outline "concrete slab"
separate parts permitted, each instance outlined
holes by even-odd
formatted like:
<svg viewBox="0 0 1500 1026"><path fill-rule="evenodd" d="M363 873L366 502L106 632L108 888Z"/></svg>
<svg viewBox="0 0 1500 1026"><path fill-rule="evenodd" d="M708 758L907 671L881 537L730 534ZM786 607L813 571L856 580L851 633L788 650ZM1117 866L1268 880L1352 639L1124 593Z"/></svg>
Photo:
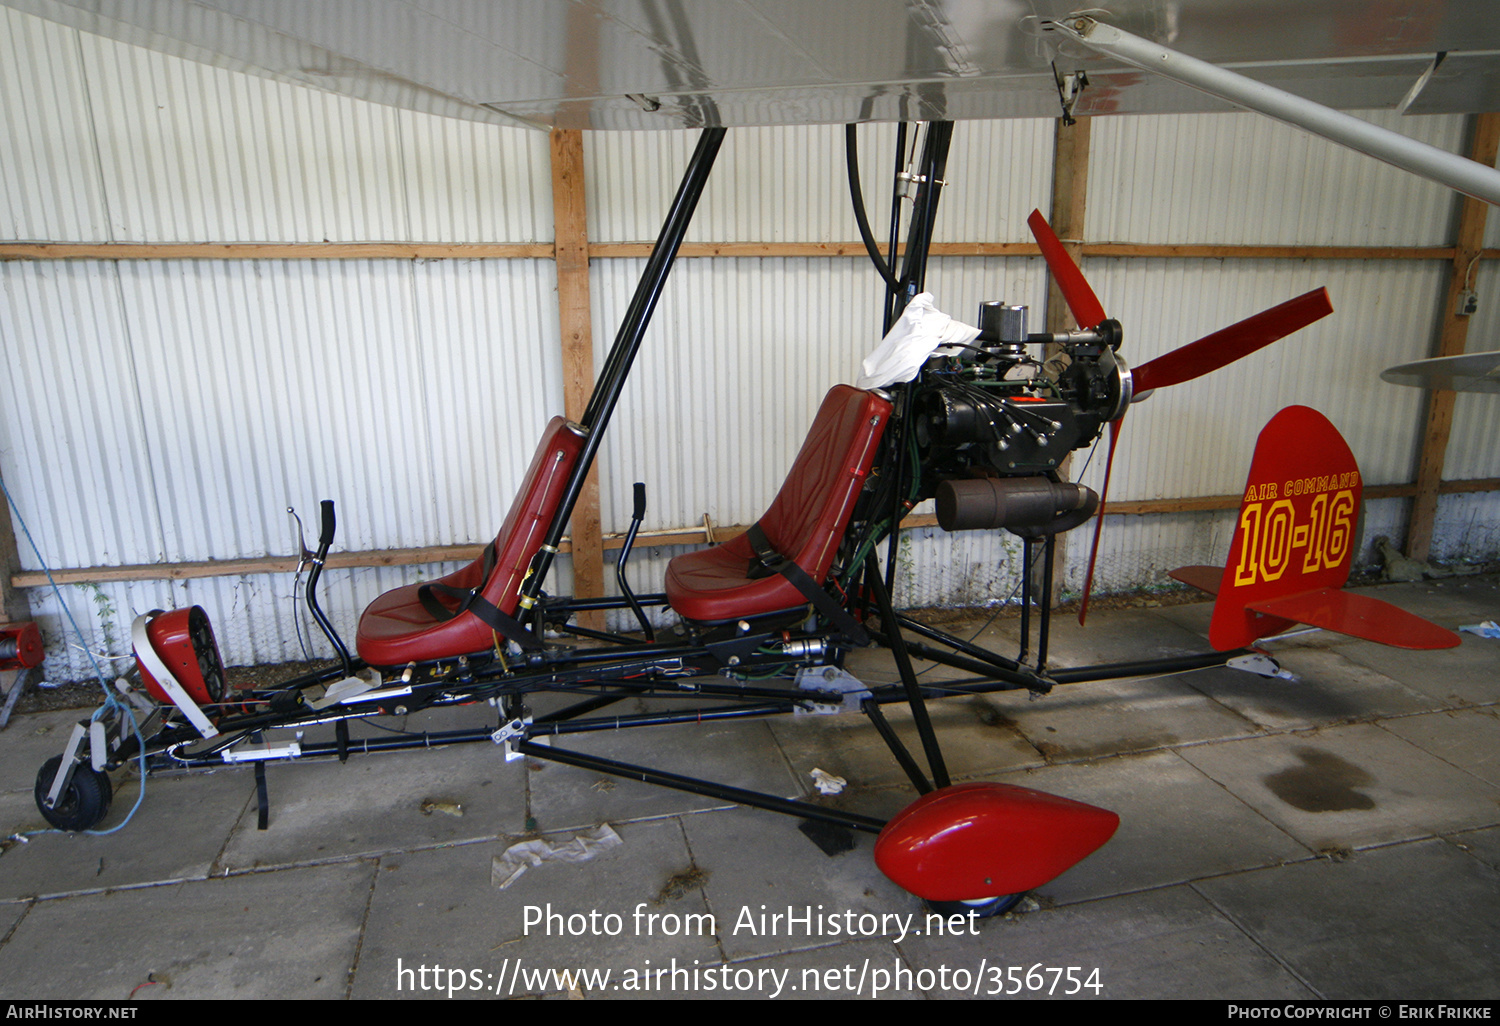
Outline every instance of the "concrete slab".
<svg viewBox="0 0 1500 1026"><path fill-rule="evenodd" d="M1208 600L1177 605L1160 607L1153 610L1156 615L1194 633L1206 642L1211 624L1214 602L1209 598Z"/></svg>
<svg viewBox="0 0 1500 1026"><path fill-rule="evenodd" d="M552 970L611 970L605 994L621 984L627 971L638 973L654 967L719 963L720 953L706 918L708 911L679 822L667 819L616 826L624 844L582 864L547 864L531 869L504 891L491 885L491 861L507 844L482 844L382 858L352 993L354 998L447 997L446 989L422 990L421 967L441 967L445 986L450 968L464 973L450 978L492 994L519 995L561 992ZM539 925L526 927L526 906L538 909ZM592 924L581 918L572 922L581 932L570 932L569 917L598 913ZM561 918L547 936L547 908ZM636 908L658 920L635 919ZM682 931L691 913L692 932Z"/></svg>
<svg viewBox="0 0 1500 1026"><path fill-rule="evenodd" d="M1336 848L1355 848L1446 833L1500 823L1500 789L1453 767L1376 725L1356 725L1182 749L1177 753L1314 851Z"/></svg>
<svg viewBox="0 0 1500 1026"><path fill-rule="evenodd" d="M1338 646L1336 650L1347 659L1371 668L1437 700L1444 707L1494 704L1500 700L1500 641L1462 633L1463 643L1456 648L1433 651L1413 651L1393 648L1363 641L1352 641Z"/></svg>
<svg viewBox="0 0 1500 1026"><path fill-rule="evenodd" d="M901 684L900 675L888 651L872 647L867 649L850 651L846 656L845 670L868 684ZM938 663L912 656L913 667L921 682L926 683L970 675L966 672ZM973 631L965 631L960 635L966 640ZM1001 651L1003 655L1012 656L1015 651ZM912 635L908 635L908 640L922 640Z"/></svg>
<svg viewBox="0 0 1500 1026"><path fill-rule="evenodd" d="M207 878L234 825L253 795L253 782L249 772L226 770L173 778L148 778L146 797L134 819L117 833L101 836L52 832L40 815L30 792L0 795L0 821L7 834L17 831L48 830L0 856L0 899L66 894L173 881ZM111 811L100 827L106 829L122 823L136 801L138 783L132 778L119 784Z"/></svg>
<svg viewBox="0 0 1500 1026"><path fill-rule="evenodd" d="M900 947L912 965L931 972L965 970L978 976L979 993L933 988L929 996L942 998L1014 996L1056 999L1060 997L1128 999L1307 999L1316 995L1188 886L1181 886L979 922L977 936L926 936L903 942ZM1027 989L1027 970L1041 965L1036 990ZM1081 986L1092 980L1099 988Z"/></svg>
<svg viewBox="0 0 1500 1026"><path fill-rule="evenodd" d="M1049 761L1074 761L1122 753L1146 751L1211 740L1242 737L1260 733L1257 725L1176 678L1157 677L1140 679L1102 681L1061 686L1042 698L1031 702L1024 694L1012 693L991 696L987 699L1004 721L1012 723Z"/></svg>
<svg viewBox="0 0 1500 1026"><path fill-rule="evenodd" d="M1297 675L1297 680L1266 678L1226 668L1205 669L1180 676L1180 680L1260 726L1272 730L1296 730L1431 711L1446 705L1364 665L1346 659L1335 649L1300 647L1294 643L1275 647L1273 654L1283 668Z"/></svg>
<svg viewBox="0 0 1500 1026"><path fill-rule="evenodd" d="M1490 709L1453 711L1388 720L1381 724L1385 729L1407 740L1451 765L1470 773L1491 784L1500 786L1500 710Z"/></svg>
<svg viewBox="0 0 1500 1026"><path fill-rule="evenodd" d="M1500 870L1500 827L1491 827L1454 835L1447 838L1457 846L1490 867Z"/></svg>
<svg viewBox="0 0 1500 1026"><path fill-rule="evenodd" d="M1496 951L1500 949L1500 921L1495 914L1495 896L1500 886L1500 874L1439 839L1360 852L1343 861L1319 859L1271 871L1250 872L1201 882L1194 886L1260 944L1314 988L1320 997L1331 999L1494 999L1500 996L1500 977L1496 973Z"/></svg>
<svg viewBox="0 0 1500 1026"><path fill-rule="evenodd" d="M1388 602L1453 630L1463 624L1494 618L1500 614L1500 582L1492 575L1447 578L1417 582L1383 584L1349 590Z"/></svg>
<svg viewBox="0 0 1500 1026"><path fill-rule="evenodd" d="M354 961L374 870L370 863L355 863L231 877L171 887L141 888L39 902L0 951L0 997L12 999L126 1000L140 984L157 981L136 991L135 1000L194 998L332 998L344 996Z"/></svg>
<svg viewBox="0 0 1500 1026"><path fill-rule="evenodd" d="M682 818L695 864L709 875L702 888L718 921L720 946L729 960L808 949L850 940L849 925L857 931L852 939L894 941L896 934L876 930L883 914L888 927L898 921L889 917L915 914L921 919L922 903L889 881L873 863L873 835L853 834L854 849L830 857L803 834L793 818L743 808ZM765 919L762 914L785 913L790 909L805 919L810 908L813 918L808 925Z"/></svg>
<svg viewBox="0 0 1500 1026"><path fill-rule="evenodd" d="M1202 637L1162 616L1157 609L1110 610L1107 616L1096 612L1082 628L1074 615L1055 615L1052 620L1049 641L1048 666L1075 667L1127 661L1149 660L1202 653L1211 650Z"/></svg>
<svg viewBox="0 0 1500 1026"><path fill-rule="evenodd" d="M14 716L4 731L0 731L0 792L32 792L39 769L45 761L62 753L68 742L74 724L90 715L91 710L58 710L50 712Z"/></svg>
<svg viewBox="0 0 1500 1026"><path fill-rule="evenodd" d="M222 864L233 871L456 843L522 833L525 819L525 772L523 760L507 763L500 747L488 744L354 756L344 765L331 760L267 766L270 806L269 829L258 831L254 802L237 825L223 855ZM449 814L454 806L462 808L462 817Z"/></svg>
<svg viewBox="0 0 1500 1026"><path fill-rule="evenodd" d="M31 901L25 902L12 902L0 904L0 944L8 936L33 905Z"/></svg>
<svg viewBox="0 0 1500 1026"><path fill-rule="evenodd" d="M761 721L718 721L696 725L681 725L573 735L558 738L558 745L571 750L784 797L799 795L804 785L793 776L768 726ZM731 806L727 801L658 787L543 760L528 760L531 812L539 828L545 831L577 829L605 821L617 823Z"/></svg>
<svg viewBox="0 0 1500 1026"><path fill-rule="evenodd" d="M767 722L801 782L809 787L814 767L844 778L855 788L907 784L908 778L869 720L860 713L847 713L836 716L780 717ZM951 777L956 780L990 777L997 773L1043 763L1045 758L984 697L945 699L929 703L929 713L940 740ZM882 709L887 720L925 773L926 763L908 705L891 703Z"/></svg>
<svg viewBox="0 0 1500 1026"><path fill-rule="evenodd" d="M1121 825L1112 841L1066 873L1038 889L1039 899L1064 904L1183 882L1214 874L1308 857L1308 850L1175 754L1166 752L1059 766L1007 775L1000 780L1107 808L1121 815Z"/></svg>

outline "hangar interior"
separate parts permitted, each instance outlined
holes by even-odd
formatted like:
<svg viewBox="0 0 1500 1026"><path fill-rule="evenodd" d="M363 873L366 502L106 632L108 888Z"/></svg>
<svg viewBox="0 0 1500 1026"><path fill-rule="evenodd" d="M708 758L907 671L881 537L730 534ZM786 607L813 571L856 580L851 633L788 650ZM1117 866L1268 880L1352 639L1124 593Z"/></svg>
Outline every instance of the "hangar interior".
<svg viewBox="0 0 1500 1026"><path fill-rule="evenodd" d="M19 522L26 523L93 651L127 658L133 618L147 610L204 606L230 666L328 658L328 648L296 607L294 506L309 523L320 499L336 500L340 530L322 601L343 634L381 592L451 572L471 560L502 520L546 419L579 408L623 314L696 133L543 131L405 110L169 55L0 6L0 469L15 507L6 612L42 626L50 682L91 676ZM1116 457L1095 585L1100 594L1170 591L1169 568L1224 561L1258 430L1281 407L1302 403L1326 413L1350 444L1367 486L1355 566L1378 568L1377 537L1433 564L1468 570L1500 559L1500 401L1461 393L1438 413L1427 392L1381 382L1383 368L1432 356L1453 333L1474 353L1500 337L1500 220L1450 190L1248 112L962 121L955 132L927 282L942 310L970 321L983 300L1027 304L1038 324L1059 312L1025 217L1040 208L1073 245L1135 364L1322 284L1336 313L1274 346L1135 408ZM1198 686L1130 681L1036 708L944 709L969 773L1073 781L1082 794L1130 802L1156 870L1141 875L1124 856L1050 892L1006 937L1043 960L1075 955L1071 934L1109 922L1162 948L1158 958L1113 941L1089 950L1119 996L1221 996L1208 975L1163 968L1197 944L1246 996L1357 996L1382 991L1493 999L1500 782L1494 767L1497 642L1466 636L1451 670L1355 644L1310 643L1286 665L1340 683L1310 698L1276 682L1243 699L1229 670ZM664 958L741 965L834 965L875 956L917 968L961 957L960 941L926 937L917 953L878 939L657 938L644 948L490 934L479 907L516 921L519 892L492 890L489 858L514 839L617 822L631 858L600 861L599 886L674 902L662 874L684 876L689 903L719 914L765 902L870 907L904 898L873 870L847 876L792 828L700 801L605 792L583 772L551 767L518 790L445 754L415 770L320 767L271 797L291 826L259 836L243 772L211 774L206 789L223 807L170 857L146 842L174 828L160 804L125 838L41 838L0 858L0 974L39 994L55 940L120 907L119 894L156 884L175 923L223 900L257 909L249 931L333 968L307 980L285 950L214 956L228 976L175 952L178 994L376 996L390 992L396 957L419 933L452 929L447 947L410 958L488 960L501 942L536 960ZM624 396L550 591L615 594L611 565L630 523L632 482L646 483L647 516L628 571L637 587L655 590L670 557L753 523L774 495L826 390L853 377L880 335L881 293L851 216L839 126L731 129ZM947 534L921 506L902 535L895 601L899 608L987 610L1016 595L1020 545L1003 532ZM1326 893L1361 909L1324 940L1361 956L1379 906L1416 934L1413 876L1473 933L1421 954L1434 980L1333 971L1271 911L1286 894ZM694 742L771 759L769 789L806 790L813 763L869 787L854 803L889 813L903 786L843 727L792 737L757 726ZM1080 665L1164 629L1168 651L1207 623L1202 606L1176 613L1116 610L1090 634L1059 627L1058 658ZM1358 115L1439 148L1494 163L1500 114ZM1400 599L1451 627L1495 617L1495 577L1466 575L1405 587ZM3 734L7 828L23 829L35 765L69 717L47 712L33 735ZM1286 762L1360 796L1341 806L1267 812L1260 798ZM1201 863L1145 836L1180 801L1226 830ZM861 176L875 219L888 199L895 126L873 123L860 133ZM1087 530L1062 547L1061 598L1077 597L1088 560ZM749 834L785 872L736 877L736 846ZM111 955L94 965L115 989L151 983L142 967ZM1104 444L1073 455L1076 479L1101 487ZM1108 730L1056 722L1110 717L1103 695L1132 711ZM190 780L163 779L164 803L191 809ZM301 892L328 919L292 929ZM414 909L451 901L449 921ZM441 807L461 791L466 817Z"/></svg>

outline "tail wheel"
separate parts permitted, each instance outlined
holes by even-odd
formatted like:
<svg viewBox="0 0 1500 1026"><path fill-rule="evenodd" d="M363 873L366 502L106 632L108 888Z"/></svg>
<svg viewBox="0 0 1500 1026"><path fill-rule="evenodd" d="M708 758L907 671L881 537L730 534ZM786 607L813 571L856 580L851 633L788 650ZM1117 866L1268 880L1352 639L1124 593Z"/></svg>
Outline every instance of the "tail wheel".
<svg viewBox="0 0 1500 1026"><path fill-rule="evenodd" d="M36 804L43 817L57 829L74 832L88 830L103 820L109 810L112 799L112 785L107 774L93 770L86 762L76 768L68 787L63 790L54 806L46 807L45 801L62 766L62 755L57 755L46 761L39 770L34 791Z"/></svg>

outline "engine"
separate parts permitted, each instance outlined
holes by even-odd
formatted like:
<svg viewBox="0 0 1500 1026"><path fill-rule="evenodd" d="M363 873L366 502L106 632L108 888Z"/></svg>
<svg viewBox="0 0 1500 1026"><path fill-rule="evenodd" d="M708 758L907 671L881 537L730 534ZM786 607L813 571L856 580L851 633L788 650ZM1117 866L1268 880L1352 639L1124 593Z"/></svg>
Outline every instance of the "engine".
<svg viewBox="0 0 1500 1026"><path fill-rule="evenodd" d="M946 530L1009 528L1019 533L1048 534L1082 524L1097 508L1097 496L1087 488L1057 480L1056 470L1070 451L1091 445L1107 422L1122 415L1130 400L1130 376L1117 351L1122 336L1117 322L1106 320L1093 330L1054 334L1028 333L1026 307L988 301L980 306L980 335L973 346L939 351L923 366L912 394L913 434L922 469L921 498L937 498L939 522Z"/></svg>

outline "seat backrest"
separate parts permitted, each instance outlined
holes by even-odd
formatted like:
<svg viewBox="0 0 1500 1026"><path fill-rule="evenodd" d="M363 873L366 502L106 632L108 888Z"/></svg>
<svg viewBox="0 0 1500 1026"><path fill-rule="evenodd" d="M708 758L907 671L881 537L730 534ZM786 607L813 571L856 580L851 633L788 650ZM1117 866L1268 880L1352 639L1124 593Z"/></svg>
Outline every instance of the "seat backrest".
<svg viewBox="0 0 1500 1026"><path fill-rule="evenodd" d="M827 575L857 497L870 468L892 409L891 403L875 393L839 384L826 395L807 437L780 491L759 523L770 544L820 583Z"/></svg>
<svg viewBox="0 0 1500 1026"><path fill-rule="evenodd" d="M483 588L483 596L507 615L513 615L518 604L519 588L525 573L543 540L584 444L583 432L560 417L554 417L548 424L521 485L495 541L495 561L493 569ZM472 587L480 582L476 579L466 586Z"/></svg>

